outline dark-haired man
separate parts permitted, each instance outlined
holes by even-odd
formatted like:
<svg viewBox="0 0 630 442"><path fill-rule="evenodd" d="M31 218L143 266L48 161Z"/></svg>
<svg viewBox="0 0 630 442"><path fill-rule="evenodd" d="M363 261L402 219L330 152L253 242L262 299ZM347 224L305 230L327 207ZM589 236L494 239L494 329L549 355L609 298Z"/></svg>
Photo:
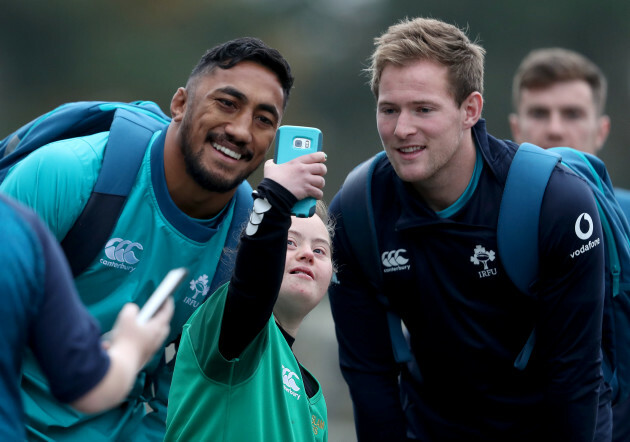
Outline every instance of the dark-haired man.
<svg viewBox="0 0 630 442"><path fill-rule="evenodd" d="M124 302L132 301L142 304L170 268L183 266L189 268L190 282L175 293L175 311L167 344L176 339L187 319L214 289L230 277L231 255L222 252L248 218L234 210L236 203L251 205L251 188L245 180L262 162L283 116L293 81L289 65L278 51L253 38L240 38L220 45L208 51L193 70L185 86L175 92L170 105L172 121L156 132L150 142L131 193L109 241L103 251L76 280L82 301L99 321L104 331L108 331ZM163 440L166 405L172 370L161 353L139 375L134 389L122 406L96 416L78 414L54 401L41 373L32 360L26 360L23 387L29 436L52 440ZM81 211L94 185L109 132L66 140L42 147L13 168L2 185L2 190L33 208L45 221L58 239L63 238Z"/></svg>
<svg viewBox="0 0 630 442"><path fill-rule="evenodd" d="M604 113L607 95L607 83L605 75L597 65L580 53L564 48L540 48L531 51L521 62L514 76L512 95L514 111L508 118L514 139L517 143L528 142L547 148L558 146L565 146L595 155L602 149L610 130L610 118ZM630 399L613 407L613 441L620 442L630 440ZM615 188L615 195L626 216L630 219L630 190Z"/></svg>

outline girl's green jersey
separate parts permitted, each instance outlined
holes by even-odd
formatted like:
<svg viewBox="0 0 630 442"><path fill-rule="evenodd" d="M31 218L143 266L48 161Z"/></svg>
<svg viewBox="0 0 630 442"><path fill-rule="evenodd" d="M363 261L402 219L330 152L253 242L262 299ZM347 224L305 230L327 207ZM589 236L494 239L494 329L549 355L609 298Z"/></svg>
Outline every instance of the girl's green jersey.
<svg viewBox="0 0 630 442"><path fill-rule="evenodd" d="M224 359L218 349L219 334L227 292L227 284L218 290L190 319L184 327L169 397L166 441L221 441L232 442L279 441L288 442L327 441L327 410L321 386L312 398L307 398L298 362L273 318L237 359L229 360Z"/></svg>

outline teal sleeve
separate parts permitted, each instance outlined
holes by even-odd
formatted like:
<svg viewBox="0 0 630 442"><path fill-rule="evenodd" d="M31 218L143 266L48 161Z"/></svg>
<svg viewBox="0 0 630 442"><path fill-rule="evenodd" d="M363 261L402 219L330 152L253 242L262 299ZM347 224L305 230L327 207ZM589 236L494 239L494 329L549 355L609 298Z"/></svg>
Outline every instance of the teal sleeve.
<svg viewBox="0 0 630 442"><path fill-rule="evenodd" d="M86 137L64 140L43 146L15 165L0 186L0 190L33 209L43 220L58 240L63 239L86 204L101 167L102 157L109 133L105 132Z"/></svg>

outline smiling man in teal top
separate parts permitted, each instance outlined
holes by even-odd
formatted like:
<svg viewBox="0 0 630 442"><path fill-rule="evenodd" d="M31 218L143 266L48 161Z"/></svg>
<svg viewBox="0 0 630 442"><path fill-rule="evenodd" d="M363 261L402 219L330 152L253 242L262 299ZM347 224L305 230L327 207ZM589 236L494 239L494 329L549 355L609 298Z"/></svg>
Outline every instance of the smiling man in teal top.
<svg viewBox="0 0 630 442"><path fill-rule="evenodd" d="M289 65L279 52L252 38L240 38L220 45L208 51L193 70L185 86L176 90L171 102L172 121L153 134L129 198L107 243L100 254L75 281L83 302L100 323L104 332L109 330L122 304L132 301L142 305L166 273L173 267L188 267L190 278L175 294L175 312L166 344L173 342L192 313L229 275L222 266L231 268L232 253L222 253L247 219L233 210L237 203L251 205L251 188L245 180L262 162L280 123L293 81ZM136 385L126 401L119 407L100 415L82 415L54 401L40 370L30 357L26 360L22 385L29 437L51 440L163 440L167 399L172 371L162 351L139 374ZM63 238L83 208L98 176L109 133L105 132L86 137L64 140L42 147L13 168L0 189L33 208L43 219L58 239Z"/></svg>

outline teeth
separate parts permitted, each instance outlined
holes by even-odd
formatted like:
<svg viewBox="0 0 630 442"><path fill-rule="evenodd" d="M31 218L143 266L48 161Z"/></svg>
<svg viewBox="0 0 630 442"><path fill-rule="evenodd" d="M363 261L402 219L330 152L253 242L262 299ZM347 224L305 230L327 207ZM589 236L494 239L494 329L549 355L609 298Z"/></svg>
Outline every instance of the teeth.
<svg viewBox="0 0 630 442"><path fill-rule="evenodd" d="M420 146L415 146L413 147L401 148L400 151L404 153L410 153L421 150L424 148Z"/></svg>
<svg viewBox="0 0 630 442"><path fill-rule="evenodd" d="M228 156L238 160L241 158L241 154L237 153L222 146L216 143L212 144L214 148Z"/></svg>

